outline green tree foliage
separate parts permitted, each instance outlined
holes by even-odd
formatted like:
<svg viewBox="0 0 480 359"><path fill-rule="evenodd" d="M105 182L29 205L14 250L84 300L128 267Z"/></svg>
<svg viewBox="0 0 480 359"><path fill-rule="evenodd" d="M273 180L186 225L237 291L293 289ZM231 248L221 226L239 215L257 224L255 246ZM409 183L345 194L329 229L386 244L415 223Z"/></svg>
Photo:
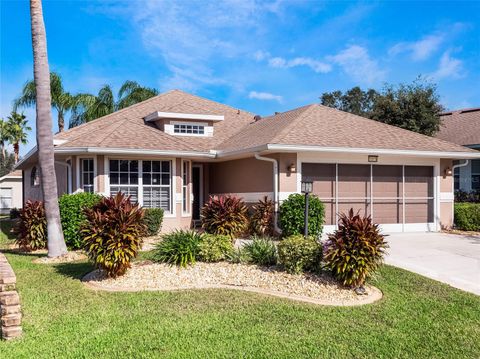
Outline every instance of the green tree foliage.
<svg viewBox="0 0 480 359"><path fill-rule="evenodd" d="M72 110L72 118L70 122L71 127L94 120L95 119L109 114L132 105L146 100L158 94L157 90L153 88L143 87L134 81L125 81L120 89L116 101L112 88L108 85L104 85L99 91L97 96L89 94L79 94L74 97L74 104Z"/></svg>
<svg viewBox="0 0 480 359"><path fill-rule="evenodd" d="M12 111L10 116L8 117L7 128L8 138L9 142L13 144L15 162L18 162L19 156L19 148L20 144L24 145L28 143L27 136L27 132L32 130L28 125L28 120L27 122L26 117L22 112L22 114Z"/></svg>
<svg viewBox="0 0 480 359"><path fill-rule="evenodd" d="M1 177L9 173L13 170L15 163L15 158L13 154L11 153L5 152L5 156L0 156L0 177Z"/></svg>
<svg viewBox="0 0 480 359"><path fill-rule="evenodd" d="M381 122L423 134L433 136L439 131L441 124L440 114L444 109L440 103L436 85L427 81L424 78L420 77L410 84L386 85L382 91L378 92L372 89L365 90L355 87L345 92L337 91L324 93L321 97L321 103L324 105L365 117Z"/></svg>

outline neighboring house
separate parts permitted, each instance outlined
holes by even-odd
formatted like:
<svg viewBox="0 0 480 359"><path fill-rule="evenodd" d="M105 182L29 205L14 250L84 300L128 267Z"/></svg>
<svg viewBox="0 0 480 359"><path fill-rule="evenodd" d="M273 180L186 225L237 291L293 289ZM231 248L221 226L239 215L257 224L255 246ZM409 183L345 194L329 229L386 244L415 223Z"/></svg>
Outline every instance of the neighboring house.
<svg viewBox="0 0 480 359"><path fill-rule="evenodd" d="M210 195L234 194L251 204L266 195L274 199L276 206L291 194L300 192L302 180L313 181L313 191L326 205L326 231L334 230L338 213L352 208L368 214L387 231L415 231L438 230L452 225L453 201L452 160L480 158L480 153L464 147L316 104L262 118L251 113L177 90L173 90L54 136L58 192L92 191L108 195L122 190L145 207L159 207L165 210L164 230L191 226L193 221L200 219L200 208ZM34 148L17 166L24 171L24 199L41 199L38 175L36 150Z"/></svg>
<svg viewBox="0 0 480 359"><path fill-rule="evenodd" d="M480 108L471 108L446 112L441 114L443 125L437 136L438 138L458 144L473 149L480 150ZM455 189L459 189L468 192L475 190L480 190L480 159L468 161L467 166L462 166L457 168L454 173ZM460 161L461 164L466 161Z"/></svg>
<svg viewBox="0 0 480 359"><path fill-rule="evenodd" d="M0 178L0 214L8 214L12 208L23 208L22 175L22 170L16 170Z"/></svg>

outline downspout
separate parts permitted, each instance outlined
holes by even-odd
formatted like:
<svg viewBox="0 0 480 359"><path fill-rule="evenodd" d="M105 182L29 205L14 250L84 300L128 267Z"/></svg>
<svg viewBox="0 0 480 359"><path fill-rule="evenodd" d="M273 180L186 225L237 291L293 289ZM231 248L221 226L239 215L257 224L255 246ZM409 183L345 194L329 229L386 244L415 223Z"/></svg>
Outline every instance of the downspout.
<svg viewBox="0 0 480 359"><path fill-rule="evenodd" d="M70 195L72 192L72 173L71 164L67 162L55 161L54 163L59 165L67 167L67 191Z"/></svg>
<svg viewBox="0 0 480 359"><path fill-rule="evenodd" d="M257 160L266 161L273 163L273 177L274 211L274 228L276 232L281 233L281 229L278 226L278 219L279 201L279 197L278 186L279 182L278 167L278 161L272 158L260 156L259 153L255 153L254 155Z"/></svg>
<svg viewBox="0 0 480 359"><path fill-rule="evenodd" d="M455 191L454 186L455 186L454 179L454 172L456 168L459 168L467 166L469 164L469 160L467 159L466 158L465 162L460 164L461 163L452 166L452 175L453 179L452 184L452 192L454 195ZM452 226L454 226L455 222L455 216L454 205L455 201L453 201L452 204Z"/></svg>

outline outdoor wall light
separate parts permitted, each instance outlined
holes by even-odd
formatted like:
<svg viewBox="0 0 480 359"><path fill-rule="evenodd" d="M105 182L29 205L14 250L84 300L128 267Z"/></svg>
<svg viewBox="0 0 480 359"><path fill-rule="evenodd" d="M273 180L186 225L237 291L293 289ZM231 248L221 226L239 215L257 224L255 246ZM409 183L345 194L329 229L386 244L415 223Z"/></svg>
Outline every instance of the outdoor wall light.
<svg viewBox="0 0 480 359"><path fill-rule="evenodd" d="M368 162L374 162L374 163L378 162L378 156L376 155L369 155L368 158Z"/></svg>
<svg viewBox="0 0 480 359"><path fill-rule="evenodd" d="M292 173L296 172L296 165L294 163L290 164L287 168L288 172Z"/></svg>
<svg viewBox="0 0 480 359"><path fill-rule="evenodd" d="M449 167L448 166L445 170L445 175L448 176L452 175L452 169Z"/></svg>

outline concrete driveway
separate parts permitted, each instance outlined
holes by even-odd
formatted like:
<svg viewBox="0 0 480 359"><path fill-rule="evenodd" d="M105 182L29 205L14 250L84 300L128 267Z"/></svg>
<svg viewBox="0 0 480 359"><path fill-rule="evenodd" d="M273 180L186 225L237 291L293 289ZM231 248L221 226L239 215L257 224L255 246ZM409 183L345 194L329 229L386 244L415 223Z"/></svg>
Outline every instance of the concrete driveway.
<svg viewBox="0 0 480 359"><path fill-rule="evenodd" d="M461 235L441 233L402 233L400 234L391 234L387 237L390 247L385 262L389 264L405 269L448 284L457 288L480 295L480 236Z"/></svg>

